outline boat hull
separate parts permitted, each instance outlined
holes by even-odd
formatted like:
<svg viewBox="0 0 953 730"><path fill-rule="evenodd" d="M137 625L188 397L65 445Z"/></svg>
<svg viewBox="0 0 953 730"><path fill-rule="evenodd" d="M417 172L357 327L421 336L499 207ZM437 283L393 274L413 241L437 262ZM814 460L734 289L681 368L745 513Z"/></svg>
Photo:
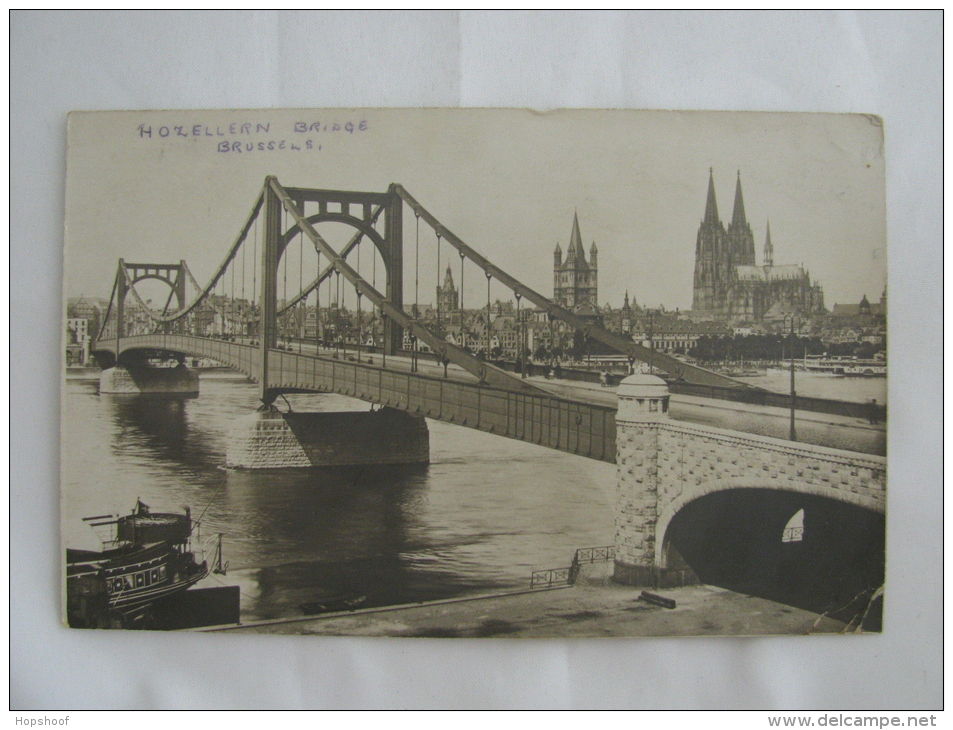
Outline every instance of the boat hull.
<svg viewBox="0 0 953 730"><path fill-rule="evenodd" d="M153 514L139 505L131 515L104 522L95 522L93 526L116 525L116 538L106 543L115 546L100 552L68 549L66 557L66 576L67 620L70 626L86 628L131 627L141 623L153 604L186 590L207 576L211 570L205 561L199 562L191 551L190 537L192 528L190 516L164 513Z"/></svg>

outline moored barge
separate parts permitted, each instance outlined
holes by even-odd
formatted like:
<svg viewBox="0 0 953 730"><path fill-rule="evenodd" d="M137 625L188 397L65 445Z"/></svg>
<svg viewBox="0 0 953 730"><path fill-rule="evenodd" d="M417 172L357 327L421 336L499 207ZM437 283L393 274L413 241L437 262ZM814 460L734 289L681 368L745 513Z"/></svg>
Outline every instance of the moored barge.
<svg viewBox="0 0 953 730"><path fill-rule="evenodd" d="M193 522L188 508L184 514L170 513L150 513L148 506L138 501L131 514L114 518L108 515L100 515L83 519L93 527L114 529L114 536L103 541L103 551L67 549L66 583L68 625L78 628L136 628L146 624L152 604L185 590L209 575L211 569L206 560L199 561L192 547Z"/></svg>

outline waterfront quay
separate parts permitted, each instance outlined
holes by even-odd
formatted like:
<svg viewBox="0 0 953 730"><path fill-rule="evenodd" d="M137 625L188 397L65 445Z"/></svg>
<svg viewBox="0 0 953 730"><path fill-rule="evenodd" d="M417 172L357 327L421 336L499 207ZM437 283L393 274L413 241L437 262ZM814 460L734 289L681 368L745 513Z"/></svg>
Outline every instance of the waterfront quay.
<svg viewBox="0 0 953 730"><path fill-rule="evenodd" d="M641 600L639 590L610 581L608 567L588 565L575 585L477 596L252 623L238 626L212 627L203 630L247 633L450 638L503 637L569 638L734 635L796 635L845 632L848 627L839 620L781 603L709 585L694 585L662 591L664 597L674 599L677 607L670 610Z"/></svg>

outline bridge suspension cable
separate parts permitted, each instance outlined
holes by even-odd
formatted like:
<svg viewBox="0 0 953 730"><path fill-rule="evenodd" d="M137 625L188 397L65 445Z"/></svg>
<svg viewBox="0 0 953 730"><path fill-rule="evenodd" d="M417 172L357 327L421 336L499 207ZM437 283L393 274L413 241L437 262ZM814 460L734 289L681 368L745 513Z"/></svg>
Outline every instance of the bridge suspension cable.
<svg viewBox="0 0 953 730"><path fill-rule="evenodd" d="M301 315L301 308L298 304L296 311L296 334L298 341L298 354L302 353L304 320ZM299 234L299 294L303 287L303 271L304 263L303 248L304 236ZM304 302L306 308L307 298L301 298L298 302Z"/></svg>
<svg viewBox="0 0 953 730"><path fill-rule="evenodd" d="M323 270L319 270L319 274L290 301L286 307L279 308L278 313L283 313L287 308L295 305L334 273L334 268L331 263ZM354 248L359 244L366 234L359 229L341 251L341 255L346 258ZM368 222L371 226L377 221L384 208L383 206L378 206L373 213ZM319 256L321 251L316 251ZM295 230L297 226L291 229Z"/></svg>
<svg viewBox="0 0 953 730"><path fill-rule="evenodd" d="M317 215L306 215L307 189L292 188L290 193L273 177L268 177L239 232L207 284L200 287L183 261L174 282L171 275L172 265L165 266L164 279L173 290L161 310L153 310L139 295L126 264L121 259L99 336L115 325L117 338L123 331L123 305L118 300L131 290L134 302L159 329L207 326L193 315L202 302L210 302L221 320L220 334L248 333L251 319L258 314L260 337L265 335L258 289L258 237L270 235L257 220L265 209L266 195L276 195L281 203L277 255L282 259L281 306L274 306L269 317L277 318L287 341L292 334L301 339L306 328L309 292L316 291L316 342L321 331L319 287L332 273L336 276L333 287L329 284L326 318L338 348L344 336L342 274L355 291L359 345L363 344L363 297L367 297L383 321L408 331L415 353L418 340L426 344L444 363L454 361L484 381L494 380L500 387L511 389L522 380L468 353L466 327L461 321L460 333L462 348L445 340L444 321L450 314L440 279L444 240L460 255L459 307L463 308L465 293L465 265L468 260L478 266L487 277L486 355L489 359L492 339L492 283L494 279L516 294L518 326L522 326L521 297L546 312L551 324L557 319L582 333L588 347L592 339L678 377L696 383L747 388L746 384L676 359L661 352L643 346L579 316L528 287L470 247L446 227L399 184L392 184L386 196L393 196L393 204L384 195L364 204L364 213L355 226L358 230L339 253L313 229L312 221L347 218L346 203L342 203L342 212L328 215L325 202ZM414 305L411 316L376 288L376 249L372 261L372 284L365 281L360 270L360 246L366 236L383 246L373 227L384 210L398 208L406 203L415 214ZM420 218L435 232L437 267L434 332L425 327L420 316ZM298 290L290 300L288 290L289 244L299 235ZM256 303L248 313L245 307L246 243L251 237L253 298ZM304 236L312 241L317 259L315 279L304 285ZM347 263L347 256L357 247L357 271ZM184 302L189 282L199 292L190 302ZM172 296L178 296L178 310L169 312ZM240 287L236 288L237 267L242 267ZM327 258L327 266L321 267L321 254ZM236 260L241 248L241 261Z"/></svg>
<svg viewBox="0 0 953 730"><path fill-rule="evenodd" d="M436 304L436 330L439 336L443 334L441 326L441 307L440 282L441 242L441 237L439 232L437 232L436 239L436 285L437 289Z"/></svg>
<svg viewBox="0 0 953 730"><path fill-rule="evenodd" d="M419 339L423 341L444 360L455 362L488 384L505 389L534 392L545 392L544 390L528 383L487 362L482 362L462 349L438 337L393 304L359 275L318 233L299 210L287 192L273 176L266 180L284 208L290 214L316 247L334 264L336 274L341 275L359 292L377 306L398 325L409 330Z"/></svg>
<svg viewBox="0 0 953 730"><path fill-rule="evenodd" d="M153 310L142 298L130 279L126 264L120 259L116 279L100 332L100 336L104 335L107 322L116 317L116 313L120 307L113 305L122 283L123 289L132 293L135 302L151 320L159 325L167 325L185 320L202 303L215 294L216 288L221 289L223 325L226 318L225 309L225 274L243 245L253 225L255 225L255 238L257 244L257 220L264 199L263 191L257 197L250 213L236 238L205 288L199 286L191 272L185 264L181 262L186 278L182 283L191 282L198 292L194 299L187 304L180 302L180 309L169 314L166 307L160 313ZM234 279L232 286L234 299Z"/></svg>
<svg viewBox="0 0 953 730"><path fill-rule="evenodd" d="M314 288L314 351L316 355L321 355L321 335L323 329L321 323L321 285L319 281ZM319 277L321 274L321 252L315 249L315 272Z"/></svg>
<svg viewBox="0 0 953 730"><path fill-rule="evenodd" d="M416 319L419 315L419 243L420 215L415 210L416 223L415 246L415 290L414 313Z"/></svg>
<svg viewBox="0 0 953 730"><path fill-rule="evenodd" d="M468 245L445 226L423 206L400 184L395 183L390 187L408 206L434 230L438 237L445 240L464 256L481 268L487 276L491 276L514 292L520 294L548 314L552 318L565 322L585 335L602 343L617 351L654 366L678 378L703 384L729 386L746 389L751 387L734 379L681 361L668 355L646 347L584 319L527 286L491 262Z"/></svg>

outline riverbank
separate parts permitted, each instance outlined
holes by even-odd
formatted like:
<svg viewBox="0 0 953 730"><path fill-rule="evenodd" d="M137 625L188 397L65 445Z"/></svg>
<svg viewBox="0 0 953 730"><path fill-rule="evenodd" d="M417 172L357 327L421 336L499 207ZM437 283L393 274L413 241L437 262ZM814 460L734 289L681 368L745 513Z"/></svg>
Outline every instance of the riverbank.
<svg viewBox="0 0 953 730"><path fill-rule="evenodd" d="M227 366L206 366L206 367L191 368L198 372L202 378L228 379L242 381L248 381L247 376ZM103 370L97 366L70 366L65 369L65 376L67 380L98 380Z"/></svg>
<svg viewBox="0 0 953 730"><path fill-rule="evenodd" d="M211 627L203 630L282 634L465 638L486 637L589 638L598 637L802 635L816 633L838 633L844 629L844 623L790 606L712 586L698 585L663 591L665 597L676 600L675 609L664 608L639 600L640 589L612 583L605 574L584 576L575 586L480 596L291 619L274 620L229 627Z"/></svg>

